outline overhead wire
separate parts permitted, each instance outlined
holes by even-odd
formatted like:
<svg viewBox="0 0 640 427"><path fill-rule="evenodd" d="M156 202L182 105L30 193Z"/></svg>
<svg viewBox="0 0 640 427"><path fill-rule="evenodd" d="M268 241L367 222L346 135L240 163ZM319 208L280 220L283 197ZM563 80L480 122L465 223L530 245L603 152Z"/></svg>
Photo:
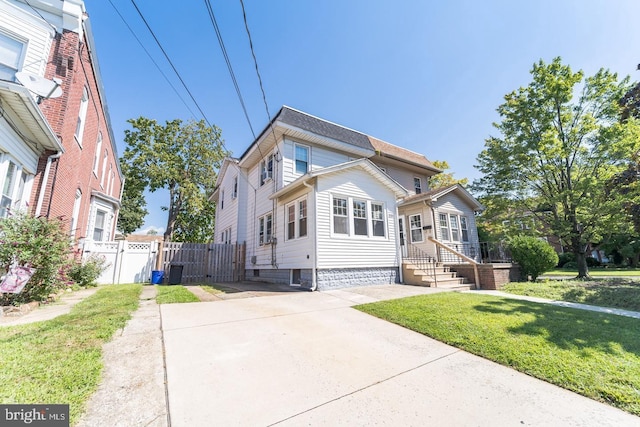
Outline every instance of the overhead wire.
<svg viewBox="0 0 640 427"><path fill-rule="evenodd" d="M111 0L108 0L111 5L114 9L117 14L141 47L145 52L149 58L166 81L194 118L196 115L187 103L167 76L162 70L159 65L154 59L150 53L146 48L142 42L128 23L118 9Z"/></svg>

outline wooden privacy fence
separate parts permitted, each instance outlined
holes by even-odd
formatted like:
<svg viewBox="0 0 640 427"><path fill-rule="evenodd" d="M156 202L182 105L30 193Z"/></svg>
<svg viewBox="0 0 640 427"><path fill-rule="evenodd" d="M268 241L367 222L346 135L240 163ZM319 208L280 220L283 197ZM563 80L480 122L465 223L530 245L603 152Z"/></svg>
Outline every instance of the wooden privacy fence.
<svg viewBox="0 0 640 427"><path fill-rule="evenodd" d="M245 279L245 244L208 244L165 242L162 251L162 269L165 275L165 283L173 284L229 282L241 281Z"/></svg>

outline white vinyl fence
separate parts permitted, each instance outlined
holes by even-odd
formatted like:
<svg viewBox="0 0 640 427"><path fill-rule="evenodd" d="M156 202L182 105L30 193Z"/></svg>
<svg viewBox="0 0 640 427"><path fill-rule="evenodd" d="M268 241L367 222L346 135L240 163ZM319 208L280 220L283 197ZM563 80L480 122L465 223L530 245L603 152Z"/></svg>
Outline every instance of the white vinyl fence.
<svg viewBox="0 0 640 427"><path fill-rule="evenodd" d="M98 279L98 284L141 283L150 282L151 272L156 264L156 258L158 255L158 242L129 242L123 239L122 241L102 242L87 242L83 250L83 258L94 256L100 256L105 258L107 262L107 268Z"/></svg>

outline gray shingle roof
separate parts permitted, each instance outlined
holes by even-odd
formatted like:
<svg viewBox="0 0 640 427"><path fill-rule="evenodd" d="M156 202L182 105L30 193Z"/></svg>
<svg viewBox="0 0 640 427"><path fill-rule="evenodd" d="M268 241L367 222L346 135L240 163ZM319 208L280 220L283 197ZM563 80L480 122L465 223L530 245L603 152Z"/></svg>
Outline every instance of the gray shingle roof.
<svg viewBox="0 0 640 427"><path fill-rule="evenodd" d="M375 150L370 142L367 135L324 120L286 106L283 106L277 119L282 122L319 135L341 141L364 149Z"/></svg>

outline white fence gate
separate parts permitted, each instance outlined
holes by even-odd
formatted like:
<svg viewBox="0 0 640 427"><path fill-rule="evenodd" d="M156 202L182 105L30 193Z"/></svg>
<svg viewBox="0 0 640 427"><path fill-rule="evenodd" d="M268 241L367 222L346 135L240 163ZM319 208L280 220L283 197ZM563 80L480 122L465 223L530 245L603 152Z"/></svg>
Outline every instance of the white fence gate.
<svg viewBox="0 0 640 427"><path fill-rule="evenodd" d="M83 259L93 255L103 256L107 262L107 268L97 280L99 284L140 283L150 282L151 272L156 264L156 258L158 255L158 242L129 242L123 239L122 241L102 242L86 242L83 252Z"/></svg>

